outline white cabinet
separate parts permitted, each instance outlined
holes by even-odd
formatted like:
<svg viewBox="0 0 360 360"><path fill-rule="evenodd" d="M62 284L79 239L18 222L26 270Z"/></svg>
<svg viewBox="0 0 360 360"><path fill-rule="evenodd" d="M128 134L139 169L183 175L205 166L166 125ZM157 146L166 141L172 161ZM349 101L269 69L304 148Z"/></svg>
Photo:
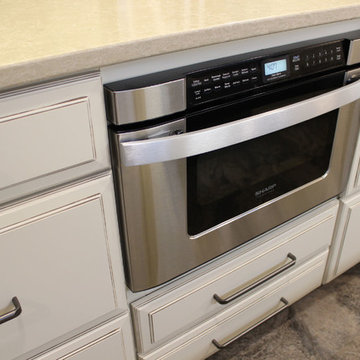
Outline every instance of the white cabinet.
<svg viewBox="0 0 360 360"><path fill-rule="evenodd" d="M159 353L163 354L163 350L155 351L160 345L177 340L172 340L183 336L187 337L190 331L201 323L209 320L212 325L225 312L234 310L228 310L240 306L245 309L272 292L272 287L280 281L287 281L301 270L316 264L316 276L312 278L314 274L303 277L302 283L304 287L300 286L290 291L290 299L297 299L321 284L328 251L334 228L338 205L338 201L334 200L260 237L184 277L138 300L131 304L133 316L137 346L141 358L154 360ZM258 311L249 310L250 312L242 316L238 327L247 326L255 317L267 312L267 307L259 305ZM225 304L221 304L221 299L232 299ZM199 359L204 355L199 357L192 355L188 358ZM185 355L181 352L180 358ZM203 331L209 331L205 327Z"/></svg>
<svg viewBox="0 0 360 360"><path fill-rule="evenodd" d="M28 195L32 195L36 193L110 168L109 154L103 96L100 77L96 74L58 82L0 95L0 204Z"/></svg>
<svg viewBox="0 0 360 360"><path fill-rule="evenodd" d="M15 295L22 306L22 312L18 317L0 325L0 350L2 360L11 359L52 341L61 341L72 332L80 332L96 323L127 310L121 266L120 252L115 213L111 174L96 180L92 180L76 186L5 209L0 214L0 271L2 275L0 298L0 309L6 309Z"/></svg>
<svg viewBox="0 0 360 360"><path fill-rule="evenodd" d="M112 360L135 360L135 355L131 329L131 323L129 315L126 315L111 321L65 344L57 348L38 357L33 360L97 360L101 359Z"/></svg>
<svg viewBox="0 0 360 360"><path fill-rule="evenodd" d="M131 360L135 358L130 317L126 298L117 218L108 144L102 85L98 72L0 95L0 273L0 360L37 358L42 359L69 359L74 360L106 358ZM12 308L18 298L22 311L13 315Z"/></svg>
<svg viewBox="0 0 360 360"><path fill-rule="evenodd" d="M356 193L350 197L340 200L340 206L336 229L330 255L325 278L325 282L329 281L341 274L353 266L360 262L360 193Z"/></svg>

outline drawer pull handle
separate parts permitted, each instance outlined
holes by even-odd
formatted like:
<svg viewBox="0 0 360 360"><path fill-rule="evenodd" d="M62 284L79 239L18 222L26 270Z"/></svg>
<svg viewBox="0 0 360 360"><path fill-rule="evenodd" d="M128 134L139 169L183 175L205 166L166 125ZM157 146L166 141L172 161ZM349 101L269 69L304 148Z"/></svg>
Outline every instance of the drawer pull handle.
<svg viewBox="0 0 360 360"><path fill-rule="evenodd" d="M15 318L21 314L22 310L20 303L17 297L13 297L12 300L13 306L11 309L7 309L3 312L5 313L0 313L0 324L4 323Z"/></svg>
<svg viewBox="0 0 360 360"><path fill-rule="evenodd" d="M212 342L218 349L223 349L233 342L237 340L258 326L272 317L280 312L288 306L289 304L288 300L282 297L280 300L283 304L281 307L272 312L264 318L260 320L242 332L231 339L223 343L219 343L217 340L213 339Z"/></svg>
<svg viewBox="0 0 360 360"><path fill-rule="evenodd" d="M251 284L240 290L240 291L233 294L226 298L222 298L222 297L216 294L213 295L214 299L220 304L222 305L226 305L227 304L257 287L281 273L293 266L295 265L297 259L296 258L293 254L289 253L288 252L287 259L288 257L291 261L285 264L268 274Z"/></svg>

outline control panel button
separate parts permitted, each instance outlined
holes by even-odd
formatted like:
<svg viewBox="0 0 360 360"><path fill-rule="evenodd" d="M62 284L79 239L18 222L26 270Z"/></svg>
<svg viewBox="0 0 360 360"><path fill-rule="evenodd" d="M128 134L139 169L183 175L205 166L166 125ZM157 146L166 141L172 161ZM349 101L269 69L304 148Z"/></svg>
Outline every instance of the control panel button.
<svg viewBox="0 0 360 360"><path fill-rule="evenodd" d="M210 76L207 76L203 78L203 85L206 86L210 84L211 83L211 79Z"/></svg>
<svg viewBox="0 0 360 360"><path fill-rule="evenodd" d="M193 81L192 79L191 87L195 88L197 87L201 87L202 85L202 81L199 79L194 79Z"/></svg>
<svg viewBox="0 0 360 360"><path fill-rule="evenodd" d="M213 83L217 83L221 81L221 74L215 74L217 75L213 75L211 76L211 80Z"/></svg>
<svg viewBox="0 0 360 360"><path fill-rule="evenodd" d="M230 79L231 75L230 72L226 72L222 74L222 80L226 80Z"/></svg>
<svg viewBox="0 0 360 360"><path fill-rule="evenodd" d="M233 78L236 78L240 76L241 75L240 70L236 69L238 70L234 70L230 73L232 73Z"/></svg>
<svg viewBox="0 0 360 360"><path fill-rule="evenodd" d="M293 63L297 63L301 61L301 58L300 54L295 54L297 55L293 55L291 59L292 64Z"/></svg>
<svg viewBox="0 0 360 360"><path fill-rule="evenodd" d="M248 75L249 73L249 68L243 68L242 67L241 72L242 77L244 75Z"/></svg>

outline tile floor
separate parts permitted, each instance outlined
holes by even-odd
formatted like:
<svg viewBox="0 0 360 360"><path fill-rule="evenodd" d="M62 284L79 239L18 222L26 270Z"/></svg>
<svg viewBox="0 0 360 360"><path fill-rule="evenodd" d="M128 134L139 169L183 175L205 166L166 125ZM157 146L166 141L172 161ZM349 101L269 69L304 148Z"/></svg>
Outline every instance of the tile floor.
<svg viewBox="0 0 360 360"><path fill-rule="evenodd" d="M207 359L209 360L305 360L360 360L360 263L347 272L326 285L319 288L227 347Z"/></svg>

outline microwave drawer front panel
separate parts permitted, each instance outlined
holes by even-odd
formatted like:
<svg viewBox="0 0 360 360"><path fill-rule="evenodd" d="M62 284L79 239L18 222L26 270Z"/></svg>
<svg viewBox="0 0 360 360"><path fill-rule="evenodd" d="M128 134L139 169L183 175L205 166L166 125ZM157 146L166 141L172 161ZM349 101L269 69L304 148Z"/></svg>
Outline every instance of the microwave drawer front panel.
<svg viewBox="0 0 360 360"><path fill-rule="evenodd" d="M46 87L0 98L0 160L1 165L0 188L0 203L6 202L16 197L43 190L47 188L109 168L109 163L107 145L106 122L104 113L100 79L91 77L70 83Z"/></svg>
<svg viewBox="0 0 360 360"><path fill-rule="evenodd" d="M135 355L131 331L131 324L129 315L127 314L89 332L36 358L35 360L97 360L101 359L112 360L135 360Z"/></svg>
<svg viewBox="0 0 360 360"><path fill-rule="evenodd" d="M217 347L213 343L214 339L220 344L226 343L248 329L255 324L260 322L268 316L287 306L280 299L285 299L290 305L305 295L321 285L322 278L326 262L327 255L327 251L325 251L275 281L257 294L233 306L228 308L221 313L194 328L185 334L174 339L158 349L152 352L145 354L140 354L139 358L143 360L180 360L184 359L191 360L205 359L217 351Z"/></svg>
<svg viewBox="0 0 360 360"><path fill-rule="evenodd" d="M138 346L144 352L165 341L169 338L197 324L213 314L221 311L247 296L282 274L287 273L310 257L329 247L333 232L336 217L337 201L336 205L327 210L311 217L306 216L307 220L294 227L291 223L286 225L288 231L284 231L280 235L270 234L267 241L254 248L250 253L235 258L211 272L171 291L165 292L152 300L140 300L132 304L132 309L136 319L135 324L137 336ZM216 297L222 299L230 299L229 304L225 306L215 299ZM270 276L275 273L279 275Z"/></svg>
<svg viewBox="0 0 360 360"><path fill-rule="evenodd" d="M110 251L116 256L113 245L114 240L110 226L115 224L108 220L108 204L112 204L111 191L111 176L106 177L3 210L0 214L0 270L1 274L0 313L10 307L12 298L16 296L23 310L18 316L0 324L0 352L2 360L12 359L53 341L63 341L70 332L79 332L118 312L125 310L125 303L119 304L118 289L114 286L122 283L114 278L120 269L113 267L110 257Z"/></svg>

